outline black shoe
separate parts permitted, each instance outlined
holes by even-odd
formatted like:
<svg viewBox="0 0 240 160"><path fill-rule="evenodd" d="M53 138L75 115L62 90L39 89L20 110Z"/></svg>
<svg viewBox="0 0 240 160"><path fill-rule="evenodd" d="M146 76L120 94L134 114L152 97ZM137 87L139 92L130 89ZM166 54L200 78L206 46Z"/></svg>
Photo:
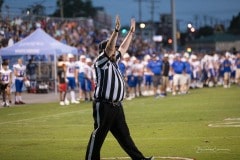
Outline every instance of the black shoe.
<svg viewBox="0 0 240 160"><path fill-rule="evenodd" d="M15 101L15 105L19 105L20 103L17 101Z"/></svg>
<svg viewBox="0 0 240 160"><path fill-rule="evenodd" d="M19 104L27 104L25 102L21 101L19 101Z"/></svg>

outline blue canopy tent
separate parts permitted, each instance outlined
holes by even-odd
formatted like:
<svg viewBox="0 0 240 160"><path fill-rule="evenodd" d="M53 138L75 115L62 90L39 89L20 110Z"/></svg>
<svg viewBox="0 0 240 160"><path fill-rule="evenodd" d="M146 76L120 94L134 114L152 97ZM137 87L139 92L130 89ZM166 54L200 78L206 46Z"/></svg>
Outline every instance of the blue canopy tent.
<svg viewBox="0 0 240 160"><path fill-rule="evenodd" d="M31 55L53 55L54 57L55 67L56 69L56 64L57 56L60 55L69 53L76 54L78 53L77 48L69 46L58 41L53 38L40 28L38 28L28 36L20 41L16 43L12 46L3 48L0 51L0 56L12 56ZM57 76L56 70L55 68L55 80ZM57 92L57 89L55 84L55 92Z"/></svg>

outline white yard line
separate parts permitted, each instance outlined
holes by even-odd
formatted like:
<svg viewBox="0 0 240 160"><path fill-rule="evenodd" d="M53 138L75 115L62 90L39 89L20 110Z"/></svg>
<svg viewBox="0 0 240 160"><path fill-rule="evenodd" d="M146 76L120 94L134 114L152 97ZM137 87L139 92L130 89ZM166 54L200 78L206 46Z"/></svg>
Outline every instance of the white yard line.
<svg viewBox="0 0 240 160"><path fill-rule="evenodd" d="M90 109L87 109L78 111L67 112L61 113L48 115L44 116L37 117L31 118L23 119L12 121L1 122L0 125L7 124L17 123L21 122L34 120L37 119L45 119L46 118L59 116L68 114L79 113L85 112L85 111Z"/></svg>
<svg viewBox="0 0 240 160"><path fill-rule="evenodd" d="M207 125L210 127L222 128L227 127L240 127L240 118L227 118L222 121L223 122L218 122Z"/></svg>
<svg viewBox="0 0 240 160"><path fill-rule="evenodd" d="M58 139L54 138L56 139L50 138L21 138L23 139L16 137L16 139L12 138L13 139L6 139L6 141L30 141L28 140L35 141L52 141L50 140L59 141L87 141L90 139L86 138L80 138L82 137L71 138ZM137 138L137 137L133 139L138 140L144 141L149 140L185 140L200 139L204 139L207 137L196 137L188 138L190 137L178 138L157 138L159 137L153 138ZM113 137L107 137L106 140L109 141L115 141L117 140ZM208 137L206 138L213 139L221 139L224 137L219 136L217 137ZM240 136L229 136L226 138L238 138L239 140Z"/></svg>

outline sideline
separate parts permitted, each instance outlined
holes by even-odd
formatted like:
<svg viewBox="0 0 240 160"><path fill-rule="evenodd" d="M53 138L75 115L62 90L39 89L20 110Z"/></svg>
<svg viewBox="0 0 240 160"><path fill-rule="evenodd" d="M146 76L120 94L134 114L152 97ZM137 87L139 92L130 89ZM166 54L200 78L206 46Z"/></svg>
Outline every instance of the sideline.
<svg viewBox="0 0 240 160"><path fill-rule="evenodd" d="M23 100L26 104L23 105L35 104L42 103L40 104L56 102L57 104L59 101L59 94L53 93L55 92L43 93L32 93L22 92L22 98ZM11 96L12 102L9 107L10 107L23 106L21 105L17 105L13 104L15 103L14 97L15 99L14 92ZM0 108L6 108L4 107L3 107L0 103Z"/></svg>

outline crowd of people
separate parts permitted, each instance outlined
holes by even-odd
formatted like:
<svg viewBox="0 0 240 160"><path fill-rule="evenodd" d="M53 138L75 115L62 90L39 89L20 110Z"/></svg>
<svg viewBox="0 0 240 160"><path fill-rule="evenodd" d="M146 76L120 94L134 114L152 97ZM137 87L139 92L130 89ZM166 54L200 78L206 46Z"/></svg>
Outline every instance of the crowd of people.
<svg viewBox="0 0 240 160"><path fill-rule="evenodd" d="M142 61L134 56L130 56L128 53L124 54L121 61L118 63L119 69L125 80L126 86L126 100L130 100L136 97L143 96L154 96L155 98L164 97L170 94L174 95L181 94L188 94L190 89L208 87L221 86L225 88L230 88L232 84L238 84L240 87L240 53L234 55L227 51L224 55L215 54L190 54L186 52L184 53L170 53L146 55ZM92 99L94 89L95 79L96 79L93 66L92 67L93 60L81 54L79 61L74 61L73 55L67 55L64 62L62 62L62 56L59 63L64 64L66 68L69 68L69 63L71 63L71 69L66 69L65 78L72 90L70 91L72 104L75 100L73 94L75 87L79 86L79 97L77 96L76 100L84 100L88 101ZM75 77L72 73L72 83L69 77L67 70L75 71ZM61 105L70 104L64 99L62 99ZM58 75L64 75L59 73ZM64 79L62 83L65 83Z"/></svg>
<svg viewBox="0 0 240 160"><path fill-rule="evenodd" d="M175 53L158 48L155 44L142 40L141 37L135 36L128 50L128 54L124 54L123 58L119 63L119 68L125 79L126 85L126 99L130 100L138 96L143 96L166 97L170 92L172 95L183 94L188 94L190 88L201 88L205 86L211 87L221 85L225 88L229 88L233 82L240 85L240 53L232 53L228 52L220 53L215 52L207 53L196 52L188 53L187 52ZM10 46L27 36L38 27L42 28L53 37L63 43L77 47L78 51L78 55L67 54L60 57L57 63L58 73L57 81L59 86L60 98L60 105L68 105L71 103L79 103L80 100L91 101L93 96L95 74L91 65L99 53L99 48L98 44L103 40L109 37L110 30L103 29L99 30L95 28L92 19L79 20L64 20L48 18L44 18L34 21L25 21L20 18L16 18L12 20L2 20L0 23L0 41L1 47L5 47ZM5 93L6 89L6 82L3 80L5 75L4 67L10 65L3 60L1 70L1 91ZM16 94L16 104L24 103L21 98L21 91ZM12 100L6 101L6 96L10 93L3 94L3 105L7 107ZM6 68L12 69L14 74L14 66L10 66ZM31 56L31 62L38 60ZM120 36L118 45L122 39ZM37 67L33 64L30 66ZM66 83L69 85L61 85ZM32 77L25 78L32 79ZM67 94L69 91L69 97Z"/></svg>
<svg viewBox="0 0 240 160"><path fill-rule="evenodd" d="M13 19L2 19L0 22L0 47L10 46L29 35L31 33L37 28L40 27L46 31L49 35L63 43L76 47L79 55L84 54L93 59L98 55L98 44L103 40L108 38L112 29L99 29L95 27L92 19L80 19L82 20L74 19L63 19L44 17L39 18L35 20L25 20L21 18L17 17ZM156 47L152 44L145 41L139 37L135 37L129 49L129 53L130 53L140 58L147 54L152 54ZM121 43L124 37L120 37L117 43ZM110 28L107 25L106 28Z"/></svg>
<svg viewBox="0 0 240 160"><path fill-rule="evenodd" d="M216 53L208 54L190 54L186 52L184 53L166 53L157 55L153 54L152 56L148 55L144 56L144 60L140 60L133 56L126 55L121 63L120 67L123 74L125 75L128 86L128 95L127 99L131 99L137 96L146 95L154 95L156 98L161 97L166 97L168 92L173 95L182 94L186 94L190 93L188 89L195 88L211 87L218 86L222 86L225 88L230 88L231 84L236 84L240 85L240 53L234 55L228 52L222 55Z"/></svg>

